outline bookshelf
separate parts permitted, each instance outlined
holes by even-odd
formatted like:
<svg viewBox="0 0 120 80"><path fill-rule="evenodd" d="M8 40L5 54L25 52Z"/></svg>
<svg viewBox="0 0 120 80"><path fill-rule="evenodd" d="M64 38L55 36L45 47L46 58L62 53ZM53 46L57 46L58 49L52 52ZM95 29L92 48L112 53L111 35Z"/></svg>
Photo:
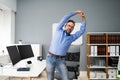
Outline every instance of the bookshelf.
<svg viewBox="0 0 120 80"><path fill-rule="evenodd" d="M89 80L116 80L116 73L118 61L120 53L120 32L88 32L87 35L87 73Z"/></svg>

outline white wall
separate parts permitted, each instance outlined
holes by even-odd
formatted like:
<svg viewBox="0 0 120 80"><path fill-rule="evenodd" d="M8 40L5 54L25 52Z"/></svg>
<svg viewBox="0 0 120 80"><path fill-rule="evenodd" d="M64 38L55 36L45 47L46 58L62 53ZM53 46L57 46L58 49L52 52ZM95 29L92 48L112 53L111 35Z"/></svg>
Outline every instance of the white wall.
<svg viewBox="0 0 120 80"><path fill-rule="evenodd" d="M0 0L0 4L2 4L8 7L14 11L16 11L17 7L17 0Z"/></svg>

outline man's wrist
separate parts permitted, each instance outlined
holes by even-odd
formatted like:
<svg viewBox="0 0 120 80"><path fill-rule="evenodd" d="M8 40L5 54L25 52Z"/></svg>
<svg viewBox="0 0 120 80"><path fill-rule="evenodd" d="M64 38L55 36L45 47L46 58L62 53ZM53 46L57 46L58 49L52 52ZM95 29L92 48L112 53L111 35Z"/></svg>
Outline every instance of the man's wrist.
<svg viewBox="0 0 120 80"><path fill-rule="evenodd" d="M85 18L85 15L81 16L81 17Z"/></svg>
<svg viewBox="0 0 120 80"><path fill-rule="evenodd" d="M86 21L86 18L84 14L82 17L82 21Z"/></svg>

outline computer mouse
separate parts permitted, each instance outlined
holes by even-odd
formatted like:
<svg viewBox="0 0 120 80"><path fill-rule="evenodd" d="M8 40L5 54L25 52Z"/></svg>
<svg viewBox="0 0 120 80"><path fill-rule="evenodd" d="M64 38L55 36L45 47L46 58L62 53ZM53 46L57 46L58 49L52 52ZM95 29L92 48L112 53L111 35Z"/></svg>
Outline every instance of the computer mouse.
<svg viewBox="0 0 120 80"><path fill-rule="evenodd" d="M38 56L37 59L38 60L42 61L42 56Z"/></svg>
<svg viewBox="0 0 120 80"><path fill-rule="evenodd" d="M32 64L32 62L31 61L27 61L27 64Z"/></svg>

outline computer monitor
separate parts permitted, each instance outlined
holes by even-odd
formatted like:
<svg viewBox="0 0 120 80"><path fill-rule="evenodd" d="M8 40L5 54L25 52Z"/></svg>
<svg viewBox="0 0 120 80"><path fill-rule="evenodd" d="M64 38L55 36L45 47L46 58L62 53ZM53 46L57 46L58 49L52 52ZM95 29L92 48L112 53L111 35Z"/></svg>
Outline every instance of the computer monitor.
<svg viewBox="0 0 120 80"><path fill-rule="evenodd" d="M14 65L21 60L21 57L19 52L18 51L17 47L15 46L7 46L7 49L11 60L13 65Z"/></svg>
<svg viewBox="0 0 120 80"><path fill-rule="evenodd" d="M19 51L19 52L21 56L21 59L26 59L27 58L34 57L34 55L32 50L31 45L19 45L17 46Z"/></svg>

